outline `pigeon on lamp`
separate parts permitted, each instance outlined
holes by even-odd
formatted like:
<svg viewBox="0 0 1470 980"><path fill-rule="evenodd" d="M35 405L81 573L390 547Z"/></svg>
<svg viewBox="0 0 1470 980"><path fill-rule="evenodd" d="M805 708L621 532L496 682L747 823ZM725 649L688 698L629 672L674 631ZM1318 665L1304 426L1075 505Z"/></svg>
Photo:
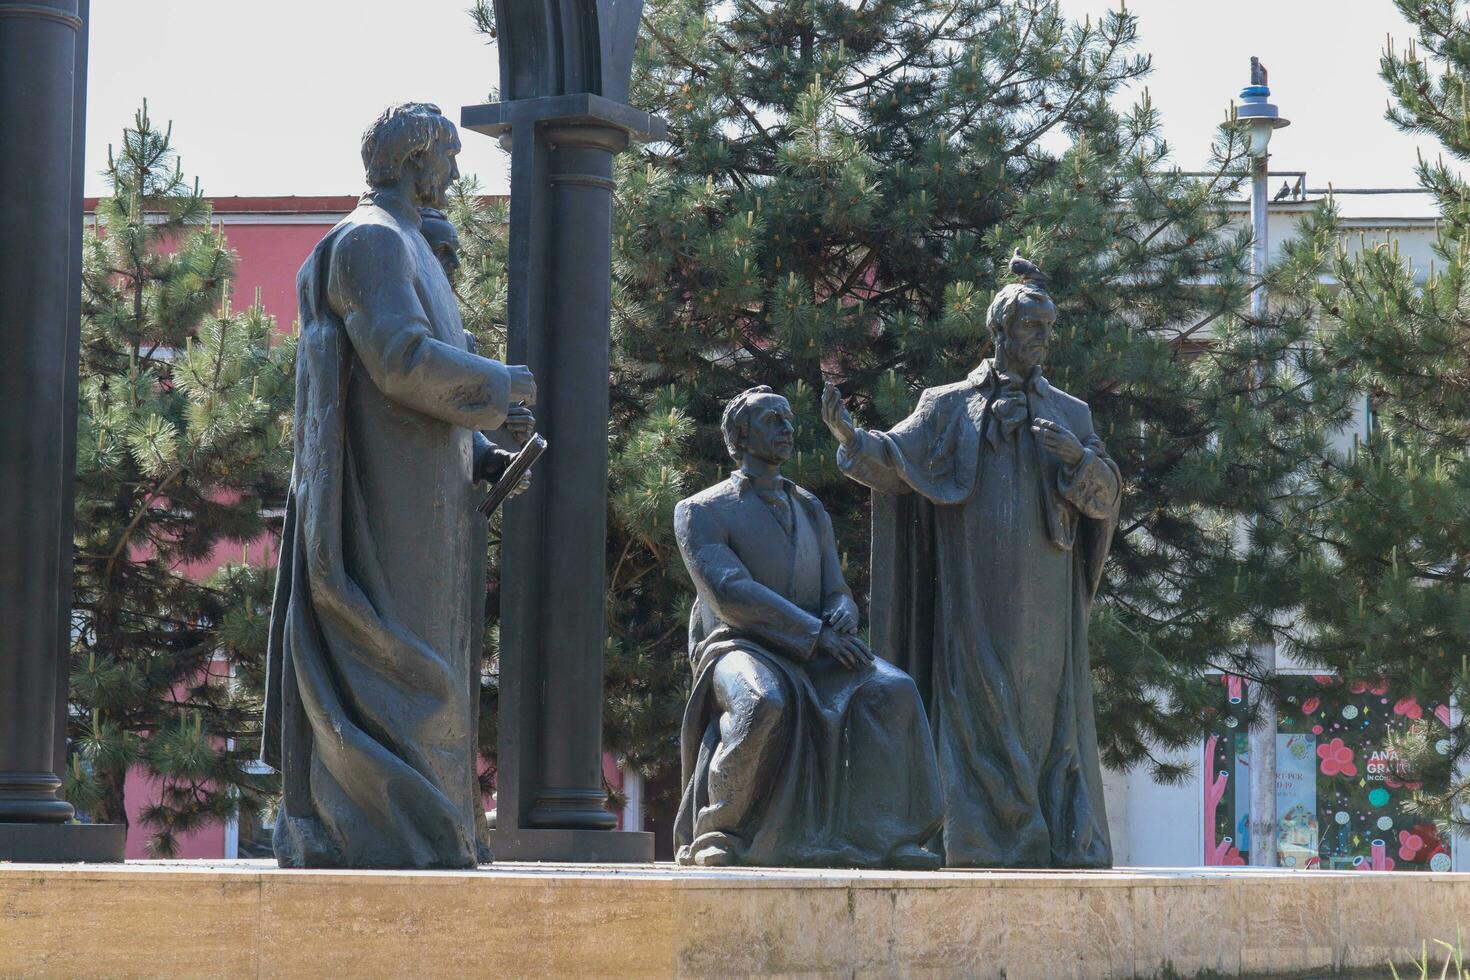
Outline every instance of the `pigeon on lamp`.
<svg viewBox="0 0 1470 980"><path fill-rule="evenodd" d="M1032 262L1021 256L1019 249L1016 249L1009 262L1009 268L1012 274L1025 281L1044 286L1048 277Z"/></svg>

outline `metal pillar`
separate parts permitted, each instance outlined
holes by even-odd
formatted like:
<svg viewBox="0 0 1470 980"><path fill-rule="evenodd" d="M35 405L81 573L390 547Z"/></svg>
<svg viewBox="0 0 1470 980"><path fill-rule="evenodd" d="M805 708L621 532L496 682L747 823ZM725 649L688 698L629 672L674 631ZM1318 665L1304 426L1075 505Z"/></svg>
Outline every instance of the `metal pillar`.
<svg viewBox="0 0 1470 980"><path fill-rule="evenodd" d="M0 653L0 859L28 861L121 860L123 839L122 827L68 824L74 809L59 796L57 745L64 696L57 691L68 649L60 628L72 522L68 500L73 462L66 450L74 442L81 220L79 157L86 8L79 0L0 1L0 307L0 351L0 495Z"/></svg>
<svg viewBox="0 0 1470 980"><path fill-rule="evenodd" d="M1276 771L1277 705L1274 691L1268 684L1252 683L1256 710L1255 721L1248 731L1250 766L1250 816L1249 859L1252 866L1273 867L1277 865ZM1267 266L1269 243L1267 219L1268 169L1269 154L1263 153L1253 159L1252 196L1251 210L1253 238L1251 257L1252 278L1258 284L1251 296L1251 316L1259 324L1266 314L1267 296L1263 281ZM1276 646L1273 638L1255 646L1254 652L1263 674L1269 678L1276 673Z"/></svg>
<svg viewBox="0 0 1470 980"><path fill-rule="evenodd" d="M501 61L502 103L463 107L462 127L499 138L511 150L511 195L508 360L529 365L538 380L537 418L550 446L529 491L506 504L503 528L497 818L490 842L497 859L620 862L652 861L654 841L649 833L610 833L616 818L606 809L601 764L606 535L608 389L613 158L633 138L659 138L663 122L624 104L640 5L622 0L503 0L496 5Z"/></svg>
<svg viewBox="0 0 1470 980"><path fill-rule="evenodd" d="M1273 684L1277 665L1275 637L1269 637L1253 649L1267 683L1253 683L1256 719L1249 731L1250 783L1249 855L1252 866L1276 867L1277 863L1276 767L1277 705ZM1262 324L1267 313L1267 294L1264 282L1269 257L1268 202L1269 141L1274 130L1290 124L1269 101L1268 72L1256 57L1251 59L1251 84L1243 90L1236 118L1249 123L1252 166L1252 191L1251 214L1252 230L1251 271L1255 286L1251 296L1250 311L1257 337L1264 339ZM1265 382L1264 375L1252 378L1252 387ZM1265 369L1253 368L1254 373Z"/></svg>

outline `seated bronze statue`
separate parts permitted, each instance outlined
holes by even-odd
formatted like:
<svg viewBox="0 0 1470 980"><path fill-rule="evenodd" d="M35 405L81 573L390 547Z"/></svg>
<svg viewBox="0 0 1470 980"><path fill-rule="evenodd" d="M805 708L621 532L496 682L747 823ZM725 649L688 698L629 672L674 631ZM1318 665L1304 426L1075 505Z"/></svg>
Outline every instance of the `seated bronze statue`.
<svg viewBox="0 0 1470 980"><path fill-rule="evenodd" d="M680 864L932 869L941 859L923 845L937 832L942 798L929 726L916 686L907 675L875 655L857 634L858 612L842 574L830 519L818 499L779 474L793 447L793 414L786 399L761 386L731 400L721 423L728 450L740 465L730 478L679 503L675 513L676 538L697 592L688 635L695 682L682 727L683 796L674 831Z"/></svg>

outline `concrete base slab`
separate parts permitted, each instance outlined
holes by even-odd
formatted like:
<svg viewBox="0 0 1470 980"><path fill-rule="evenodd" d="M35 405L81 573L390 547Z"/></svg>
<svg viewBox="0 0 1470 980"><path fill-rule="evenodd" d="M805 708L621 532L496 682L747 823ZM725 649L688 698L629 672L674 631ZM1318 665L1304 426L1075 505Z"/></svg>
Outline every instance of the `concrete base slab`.
<svg viewBox="0 0 1470 980"><path fill-rule="evenodd" d="M67 823L0 823L0 861L20 861L40 863L79 862L120 862L124 860L126 827L122 825Z"/></svg>
<svg viewBox="0 0 1470 980"><path fill-rule="evenodd" d="M1387 975L1389 961L1403 963L1470 922L1470 874L1283 872L1272 869L1119 870L1108 872L838 872L496 864L475 872L281 871L270 862L134 862L121 866L0 865L0 976L217 977L351 976L898 977L1113 978L1141 977Z"/></svg>

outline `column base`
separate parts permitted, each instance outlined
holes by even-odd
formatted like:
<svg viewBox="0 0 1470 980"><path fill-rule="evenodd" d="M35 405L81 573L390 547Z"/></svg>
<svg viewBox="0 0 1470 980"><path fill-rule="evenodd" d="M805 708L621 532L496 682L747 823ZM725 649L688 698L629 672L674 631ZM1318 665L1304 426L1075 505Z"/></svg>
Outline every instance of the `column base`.
<svg viewBox="0 0 1470 980"><path fill-rule="evenodd" d="M538 829L492 829L488 832L490 845L495 861L548 862L587 864L629 864L654 863L654 835L650 832Z"/></svg>
<svg viewBox="0 0 1470 980"><path fill-rule="evenodd" d="M617 825L617 816L606 808L606 792L601 788L588 789L543 787L537 791L534 805L524 821L528 826L539 829L563 829L599 832L612 831Z"/></svg>
<svg viewBox="0 0 1470 980"><path fill-rule="evenodd" d="M62 780L51 770L37 771L0 771L0 823L41 824L62 824L74 818L74 807L61 796Z"/></svg>
<svg viewBox="0 0 1470 980"><path fill-rule="evenodd" d="M118 863L124 860L126 826L118 824L48 823L0 823L0 860L21 863Z"/></svg>

